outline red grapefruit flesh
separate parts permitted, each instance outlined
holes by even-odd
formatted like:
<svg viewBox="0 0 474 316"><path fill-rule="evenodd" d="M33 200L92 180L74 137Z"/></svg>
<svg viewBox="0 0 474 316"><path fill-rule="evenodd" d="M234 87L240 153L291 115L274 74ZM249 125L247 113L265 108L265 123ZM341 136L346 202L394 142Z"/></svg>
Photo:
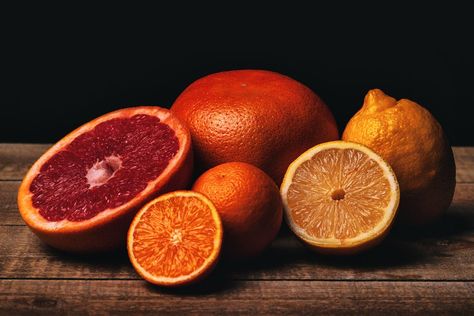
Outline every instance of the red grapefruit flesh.
<svg viewBox="0 0 474 316"><path fill-rule="evenodd" d="M52 246L63 250L79 252L89 252L109 250L125 245L126 232L133 217L144 204L161 193L185 187L189 182L192 171L192 156L190 135L187 129L168 110L157 107L138 107L119 110L102 116L80 127L68 135L51 148L34 164L25 177L19 189L18 202L20 212L25 222L43 241Z"/></svg>

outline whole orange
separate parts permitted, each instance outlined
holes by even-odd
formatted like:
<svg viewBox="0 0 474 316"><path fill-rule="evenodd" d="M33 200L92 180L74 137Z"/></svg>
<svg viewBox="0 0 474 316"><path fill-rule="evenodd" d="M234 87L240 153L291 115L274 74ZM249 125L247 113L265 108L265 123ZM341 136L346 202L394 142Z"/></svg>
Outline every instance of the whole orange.
<svg viewBox="0 0 474 316"><path fill-rule="evenodd" d="M405 99L397 100L385 94L380 89L375 89L368 92L365 98L363 107L351 118L343 133L343 140L357 142L367 146L382 156L392 167L397 177L400 187L400 205L398 214L400 222L416 225L427 224L439 218L449 206L452 200L455 188L455 165L452 150L440 125L430 112L415 102Z"/></svg>
<svg viewBox="0 0 474 316"><path fill-rule="evenodd" d="M282 222L282 203L278 188L269 176L257 167L246 163L238 162L231 162L222 164L210 169L200 176L193 186L193 190L206 196L212 201L220 215L224 229L224 237L223 250L228 258L240 259L257 255L267 247L276 237Z"/></svg>
<svg viewBox="0 0 474 316"><path fill-rule="evenodd" d="M197 160L196 165L206 169L225 162L238 161L250 163L260 168L270 175L279 184L289 164L307 149L319 143L338 139L338 130L332 114L323 101L308 87L286 76L274 72L259 70L237 70L211 74L196 81L184 90L171 107L171 111L189 127Z"/></svg>

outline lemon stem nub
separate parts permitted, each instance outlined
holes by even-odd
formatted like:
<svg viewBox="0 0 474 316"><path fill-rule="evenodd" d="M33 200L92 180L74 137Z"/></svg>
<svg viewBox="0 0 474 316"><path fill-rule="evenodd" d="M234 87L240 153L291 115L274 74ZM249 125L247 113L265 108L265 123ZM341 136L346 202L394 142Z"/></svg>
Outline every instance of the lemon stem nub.
<svg viewBox="0 0 474 316"><path fill-rule="evenodd" d="M366 110L370 113L374 113L379 112L392 107L396 105L397 103L396 99L385 94L382 90L378 89L372 89L366 94L364 101L364 106Z"/></svg>
<svg viewBox="0 0 474 316"><path fill-rule="evenodd" d="M345 195L345 191L342 189L337 189L332 192L331 197L334 201L338 201L344 199Z"/></svg>

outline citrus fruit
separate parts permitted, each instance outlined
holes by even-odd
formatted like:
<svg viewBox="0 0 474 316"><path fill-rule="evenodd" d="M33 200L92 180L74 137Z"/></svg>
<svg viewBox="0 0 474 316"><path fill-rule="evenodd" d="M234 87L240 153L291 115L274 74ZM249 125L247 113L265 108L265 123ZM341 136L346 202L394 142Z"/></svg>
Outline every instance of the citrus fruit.
<svg viewBox="0 0 474 316"><path fill-rule="evenodd" d="M348 123L343 134L343 140L356 142L367 146L383 157L392 167L399 182L401 195L399 215L396 220L409 225L419 225L428 224L438 219L449 206L452 200L455 188L455 165L452 151L440 125L428 110L416 103L406 99L397 100L385 94L380 89L375 89L368 92L365 98L363 106Z"/></svg>
<svg viewBox="0 0 474 316"><path fill-rule="evenodd" d="M126 232L133 217L142 205L159 193L184 187L190 179L192 171L191 138L187 129L170 111L157 107L138 107L118 110L102 116L76 129L53 146L35 162L24 178L18 193L19 210L25 222L39 238L49 245L63 250L81 252L102 251L125 246Z"/></svg>
<svg viewBox="0 0 474 316"><path fill-rule="evenodd" d="M205 169L227 162L238 161L253 164L267 173L279 184L290 162L307 149L321 142L338 139L338 131L333 115L322 100L306 86L288 77L274 72L259 70L237 70L211 74L196 81L184 90L174 103L171 110L189 127L198 164Z"/></svg>
<svg viewBox="0 0 474 316"><path fill-rule="evenodd" d="M214 205L204 196L198 193L190 191L177 191L158 197L147 204L138 212L129 229L127 247L130 260L138 274L151 283L164 286L175 286L189 284L199 280L208 274L217 262L221 248L223 230L219 215Z"/></svg>
<svg viewBox="0 0 474 316"><path fill-rule="evenodd" d="M250 164L239 162L231 162L219 165L208 170L197 179L193 186L193 190L201 193L208 197L215 205L221 217L224 228L224 251L227 258L236 259L242 259L257 255L261 252L275 239L282 222L282 207L281 198L277 187L270 177L260 169Z"/></svg>
<svg viewBox="0 0 474 316"><path fill-rule="evenodd" d="M399 201L399 189L397 179L390 166L379 156L367 147L349 142L335 141L321 144L310 149L297 158L288 168L281 186L281 193L285 210L286 219L291 230L301 239L312 248L321 252L337 254L351 254L367 249L379 243L388 232L396 213Z"/></svg>

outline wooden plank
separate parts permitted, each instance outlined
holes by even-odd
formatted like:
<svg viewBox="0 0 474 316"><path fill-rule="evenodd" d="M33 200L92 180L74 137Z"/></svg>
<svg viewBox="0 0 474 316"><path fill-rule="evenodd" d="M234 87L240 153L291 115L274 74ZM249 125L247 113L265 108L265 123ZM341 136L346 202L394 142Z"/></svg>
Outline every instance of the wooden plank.
<svg viewBox="0 0 474 316"><path fill-rule="evenodd" d="M86 314L167 313L218 314L231 313L254 314L333 314L337 313L352 314L447 314L472 314L474 310L474 287L472 282L369 282L269 281L241 281L217 280L213 283L185 289L165 290L149 285L142 281L51 280L0 280L1 315L11 313L27 315L33 313L50 314Z"/></svg>
<svg viewBox="0 0 474 316"><path fill-rule="evenodd" d="M474 147L453 147L453 149L456 165L456 178L457 182L474 182Z"/></svg>
<svg viewBox="0 0 474 316"><path fill-rule="evenodd" d="M229 277L233 279L270 280L438 280L474 280L474 235L470 234L439 237L413 237L393 236L377 249L358 256L346 257L330 257L314 254L305 248L291 236L282 236L277 239L269 250L260 257L248 262L239 263L221 262L214 274L223 277ZM0 253L0 278L37 278L62 279L66 278L87 279L139 279L130 264L126 252L110 255L78 256L59 252L43 245L37 239L26 227L14 226L3 226L0 232Z"/></svg>
<svg viewBox="0 0 474 316"><path fill-rule="evenodd" d="M0 143L0 180L21 180L26 172L30 167L51 145L49 144L12 144Z"/></svg>
<svg viewBox="0 0 474 316"><path fill-rule="evenodd" d="M52 144L4 144L0 143L0 180L21 180L28 169L40 155L48 149ZM453 147L457 168L457 182L474 182L474 147Z"/></svg>
<svg viewBox="0 0 474 316"><path fill-rule="evenodd" d="M0 181L0 225L23 225L24 223L19 213L17 203L17 193L20 183L19 181Z"/></svg>
<svg viewBox="0 0 474 316"><path fill-rule="evenodd" d="M381 246L369 252L354 257L328 257L314 254L301 245L287 230L283 230L278 238L267 252L257 259L248 262L234 263L222 263L217 270L217 274L235 279L334 280L397 280L401 279L418 280L474 280L474 184L458 184L454 202L444 220L434 227L414 232L406 231L396 228ZM12 226L0 226L0 278L45 278L134 279L138 278L129 263L126 253L120 253L112 257L110 255L78 256L62 253L44 245L23 225L16 209L6 212L1 215L7 218L7 222L21 224Z"/></svg>

